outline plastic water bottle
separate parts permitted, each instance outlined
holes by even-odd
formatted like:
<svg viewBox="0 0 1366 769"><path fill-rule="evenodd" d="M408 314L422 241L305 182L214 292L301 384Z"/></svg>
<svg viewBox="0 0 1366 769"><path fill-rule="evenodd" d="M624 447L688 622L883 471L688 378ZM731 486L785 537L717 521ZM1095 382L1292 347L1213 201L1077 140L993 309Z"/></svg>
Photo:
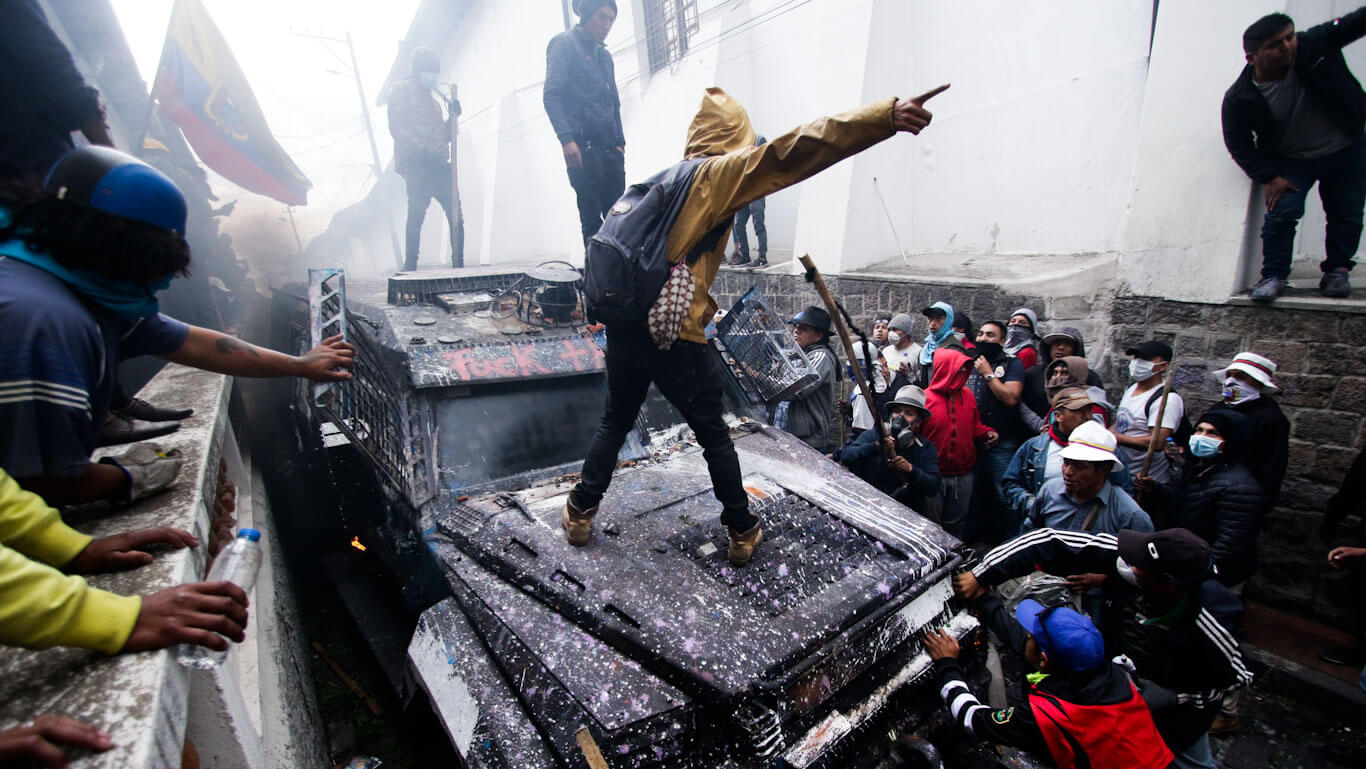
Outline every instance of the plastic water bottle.
<svg viewBox="0 0 1366 769"><path fill-rule="evenodd" d="M219 553L213 564L206 582L229 581L240 587L245 591L249 591L255 581L262 558L260 532L254 529L244 528L239 531L236 538ZM217 651L194 644L182 644L179 648L177 659L181 665L202 669L209 669L219 666L226 657L227 651Z"/></svg>

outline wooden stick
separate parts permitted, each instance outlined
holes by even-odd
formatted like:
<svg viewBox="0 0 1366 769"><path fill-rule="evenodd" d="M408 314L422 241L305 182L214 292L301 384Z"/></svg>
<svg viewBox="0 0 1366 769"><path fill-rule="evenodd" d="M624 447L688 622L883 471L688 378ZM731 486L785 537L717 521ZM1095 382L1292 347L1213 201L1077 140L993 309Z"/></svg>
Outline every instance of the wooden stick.
<svg viewBox="0 0 1366 769"><path fill-rule="evenodd" d="M827 308L841 341L847 357L851 361L857 360L850 334L837 304L810 256L806 253L799 260L806 270ZM873 416L874 428L877 432L879 446L889 460L896 456L895 449L887 447L885 439L889 437L886 426L876 411L871 389L861 369L856 365L852 365L853 377L866 404ZM907 481L904 474L897 471L903 483Z"/></svg>
<svg viewBox="0 0 1366 769"><path fill-rule="evenodd" d="M315 641L311 645L342 683L349 688L364 701L369 710L376 716L381 716L383 712L381 706L361 688L359 684L344 671L337 662L333 660L320 643Z"/></svg>
<svg viewBox="0 0 1366 769"><path fill-rule="evenodd" d="M1176 369L1174 362L1168 362L1169 369L1164 384L1164 390L1160 402L1156 425L1150 425L1150 438L1140 473L1146 476L1149 472L1161 433L1163 419Z"/></svg>
<svg viewBox="0 0 1366 769"><path fill-rule="evenodd" d="M586 762L591 769L609 769L602 752L586 726L584 726L575 732L575 737Z"/></svg>

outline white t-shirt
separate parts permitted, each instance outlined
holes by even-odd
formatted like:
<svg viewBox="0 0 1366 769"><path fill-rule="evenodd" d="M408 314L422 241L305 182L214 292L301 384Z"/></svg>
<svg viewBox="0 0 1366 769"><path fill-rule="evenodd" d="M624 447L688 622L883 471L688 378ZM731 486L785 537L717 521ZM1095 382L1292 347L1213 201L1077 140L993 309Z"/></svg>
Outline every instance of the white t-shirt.
<svg viewBox="0 0 1366 769"><path fill-rule="evenodd" d="M893 377L904 364L913 369L919 365L919 360L921 345L914 342L903 350L899 350L893 345L886 346L882 352L882 357L887 360L889 368Z"/></svg>
<svg viewBox="0 0 1366 769"><path fill-rule="evenodd" d="M1161 388L1152 388L1136 394L1137 382L1127 387L1116 411L1115 429L1118 433L1128 436L1142 436L1151 433L1149 425L1155 421L1162 402ZM1168 398L1166 408L1162 418L1162 426L1175 432L1184 413L1184 404L1180 395L1173 391ZM1171 471L1163 450L1165 446L1159 445L1154 453L1149 475L1158 482L1168 483ZM1117 452L1131 474L1137 474L1140 470L1147 450L1120 446ZM1151 399L1151 408L1144 408Z"/></svg>

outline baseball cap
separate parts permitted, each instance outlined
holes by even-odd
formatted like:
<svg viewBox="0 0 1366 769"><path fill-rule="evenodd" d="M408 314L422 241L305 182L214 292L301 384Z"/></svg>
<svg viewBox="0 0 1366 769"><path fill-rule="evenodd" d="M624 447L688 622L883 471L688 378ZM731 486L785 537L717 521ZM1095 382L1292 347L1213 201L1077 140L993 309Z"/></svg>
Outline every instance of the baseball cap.
<svg viewBox="0 0 1366 769"><path fill-rule="evenodd" d="M1184 528L1172 528L1149 534L1128 529L1120 531L1117 536L1119 555L1125 562L1146 572L1163 574L1175 582L1188 584L1202 581L1215 573L1210 545L1196 534Z"/></svg>
<svg viewBox="0 0 1366 769"><path fill-rule="evenodd" d="M1086 407L1097 405L1090 395L1086 388L1078 387L1066 387L1059 391L1054 397L1051 403L1053 409L1077 410Z"/></svg>
<svg viewBox="0 0 1366 769"><path fill-rule="evenodd" d="M1068 671L1088 671L1100 666L1106 660L1104 642L1100 632L1089 618L1068 607L1045 607L1033 599L1025 599L1016 607L1015 616L1020 625L1033 636L1036 643L1048 658L1050 667Z"/></svg>
<svg viewBox="0 0 1366 769"><path fill-rule="evenodd" d="M1155 340L1149 340L1135 347L1126 350L1126 354L1139 359L1150 360L1154 358L1160 358L1165 361L1173 360L1173 351L1169 344Z"/></svg>

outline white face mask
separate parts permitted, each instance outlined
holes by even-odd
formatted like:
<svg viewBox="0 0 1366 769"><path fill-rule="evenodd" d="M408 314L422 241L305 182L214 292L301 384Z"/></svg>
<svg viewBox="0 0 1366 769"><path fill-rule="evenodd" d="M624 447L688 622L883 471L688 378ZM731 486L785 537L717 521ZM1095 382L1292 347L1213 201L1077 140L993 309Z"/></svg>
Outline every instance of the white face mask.
<svg viewBox="0 0 1366 769"><path fill-rule="evenodd" d="M1150 361L1139 359L1133 359L1130 364L1130 377L1133 382L1141 382L1147 380L1153 375L1156 364Z"/></svg>
<svg viewBox="0 0 1366 769"><path fill-rule="evenodd" d="M1261 397L1260 391L1250 386L1244 382L1234 377L1226 377L1223 382L1222 398L1225 402L1231 404L1238 404L1250 402Z"/></svg>
<svg viewBox="0 0 1366 769"><path fill-rule="evenodd" d="M889 330L887 333L887 338L890 344L895 345L899 344L902 338L902 334L896 330Z"/></svg>
<svg viewBox="0 0 1366 769"><path fill-rule="evenodd" d="M1138 580L1131 566L1121 557L1117 557L1116 562L1116 570L1119 577L1125 582L1136 587L1138 586Z"/></svg>
<svg viewBox="0 0 1366 769"><path fill-rule="evenodd" d="M960 342L964 340L966 335L962 332L955 331L952 336Z"/></svg>
<svg viewBox="0 0 1366 769"><path fill-rule="evenodd" d="M424 87L430 89L435 89L438 83L438 73L425 71L417 74L416 78L418 83Z"/></svg>

